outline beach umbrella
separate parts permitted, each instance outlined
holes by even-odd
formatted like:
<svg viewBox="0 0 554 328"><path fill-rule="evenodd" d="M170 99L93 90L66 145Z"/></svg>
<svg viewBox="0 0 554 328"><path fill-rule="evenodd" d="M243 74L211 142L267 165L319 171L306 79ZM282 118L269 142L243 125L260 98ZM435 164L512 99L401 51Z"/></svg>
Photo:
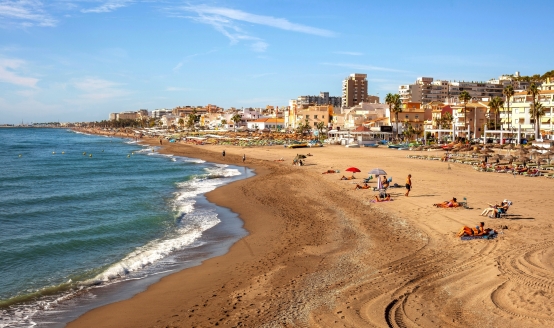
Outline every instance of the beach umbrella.
<svg viewBox="0 0 554 328"><path fill-rule="evenodd" d="M554 156L554 152L550 150L546 152L541 155L545 157L548 159L548 165L550 165L550 158L553 154Z"/></svg>
<svg viewBox="0 0 554 328"><path fill-rule="evenodd" d="M354 173L361 172L358 168L354 167L350 167L345 170L346 171Z"/></svg>
<svg viewBox="0 0 554 328"><path fill-rule="evenodd" d="M529 152L524 149L520 149L514 152L514 154L518 156L526 155Z"/></svg>
<svg viewBox="0 0 554 328"><path fill-rule="evenodd" d="M494 160L501 160L502 158L503 157L499 154L496 154L492 156L491 159Z"/></svg>
<svg viewBox="0 0 554 328"><path fill-rule="evenodd" d="M504 157L505 160L512 161L516 158L515 157L511 155L508 155Z"/></svg>
<svg viewBox="0 0 554 328"><path fill-rule="evenodd" d="M367 173L374 175L387 175L387 174L383 169L377 168L375 168L370 171Z"/></svg>

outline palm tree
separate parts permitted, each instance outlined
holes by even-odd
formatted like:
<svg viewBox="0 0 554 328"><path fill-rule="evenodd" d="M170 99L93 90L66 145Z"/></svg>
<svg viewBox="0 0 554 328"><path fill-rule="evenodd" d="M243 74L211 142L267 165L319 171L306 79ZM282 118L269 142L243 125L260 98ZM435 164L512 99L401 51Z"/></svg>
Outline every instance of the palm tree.
<svg viewBox="0 0 554 328"><path fill-rule="evenodd" d="M503 105L504 102L500 97L496 96L489 102L489 107L490 109L494 114L495 123L494 128L496 131L497 123L497 119L499 110Z"/></svg>
<svg viewBox="0 0 554 328"><path fill-rule="evenodd" d="M221 121L221 125L225 126L226 124L227 126L227 120L226 119L222 119Z"/></svg>
<svg viewBox="0 0 554 328"><path fill-rule="evenodd" d="M181 128L183 127L185 122L184 122L183 118L179 118L178 123L178 124Z"/></svg>
<svg viewBox="0 0 554 328"><path fill-rule="evenodd" d="M534 129L535 127L535 140L539 139L540 129L541 121L540 123L541 118L545 113L543 106L539 101L533 103L533 106L530 113L533 118L534 118L535 124Z"/></svg>
<svg viewBox="0 0 554 328"><path fill-rule="evenodd" d="M462 91L459 96L459 100L463 102L464 104L464 130L466 127L466 121L467 111L466 106L468 101L471 100L471 95L466 91Z"/></svg>
<svg viewBox="0 0 554 328"><path fill-rule="evenodd" d="M538 102L536 102L536 97L539 92L538 86L533 82L533 84L532 82L527 90L527 95L531 95L533 100L532 102L533 104L533 108L531 109L532 115L535 119L535 140L538 139L540 130L540 123L536 119L538 112L535 108ZM542 104L541 107L542 109Z"/></svg>
<svg viewBox="0 0 554 328"><path fill-rule="evenodd" d="M503 93L506 97L506 101L508 106L508 128L511 132L511 118L510 103L510 99L514 94L515 93L512 85L509 85L504 88Z"/></svg>
<svg viewBox="0 0 554 328"><path fill-rule="evenodd" d="M322 121L315 124L317 125L315 126L318 132L318 139L322 140L322 132L325 127L325 123Z"/></svg>
<svg viewBox="0 0 554 328"><path fill-rule="evenodd" d="M234 123L234 128L236 133L236 125L241 121L242 117L237 113L235 114L231 117L231 119Z"/></svg>
<svg viewBox="0 0 554 328"><path fill-rule="evenodd" d="M393 111L395 115L396 129L396 136L398 139L398 115L403 111L402 106L402 102L399 95L398 94L394 94L396 95L393 95L393 107L392 111Z"/></svg>
<svg viewBox="0 0 554 328"><path fill-rule="evenodd" d="M453 117L451 113L450 112L446 112L444 116L445 117L441 117L441 122L442 128L446 129L450 129L452 127Z"/></svg>
<svg viewBox="0 0 554 328"><path fill-rule="evenodd" d="M196 115L193 113L192 113L188 115L186 124L187 128L192 129L190 130L194 131L194 127L196 122Z"/></svg>

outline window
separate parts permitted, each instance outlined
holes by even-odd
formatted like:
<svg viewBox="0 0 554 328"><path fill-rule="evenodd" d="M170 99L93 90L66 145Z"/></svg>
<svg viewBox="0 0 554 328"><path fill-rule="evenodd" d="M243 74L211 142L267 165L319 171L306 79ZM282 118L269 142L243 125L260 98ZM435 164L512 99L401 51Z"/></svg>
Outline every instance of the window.
<svg viewBox="0 0 554 328"><path fill-rule="evenodd" d="M309 119L309 115L306 115L306 119Z"/></svg>
<svg viewBox="0 0 554 328"><path fill-rule="evenodd" d="M317 115L314 115L314 119L317 119Z"/></svg>

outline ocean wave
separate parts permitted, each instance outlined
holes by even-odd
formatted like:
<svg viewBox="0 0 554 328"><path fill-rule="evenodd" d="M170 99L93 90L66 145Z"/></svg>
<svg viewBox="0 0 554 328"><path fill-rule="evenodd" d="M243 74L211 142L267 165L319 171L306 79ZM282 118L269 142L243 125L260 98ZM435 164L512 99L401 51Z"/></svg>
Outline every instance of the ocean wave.
<svg viewBox="0 0 554 328"><path fill-rule="evenodd" d="M154 240L143 246L138 248L123 259L110 267L94 278L86 281L84 285L93 285L119 278L123 278L131 273L142 269L166 257L174 252L192 244L201 237L203 232L221 222L213 209L200 209L195 207L196 197L213 190L224 183L223 178L241 175L238 169L230 168L222 163L211 167L205 168L206 174L194 177L191 179L177 184L178 191L174 193L172 204L180 226L170 238ZM166 155L166 157L173 157L173 155Z"/></svg>
<svg viewBox="0 0 554 328"><path fill-rule="evenodd" d="M216 225L220 222L214 210L206 210L204 211L196 211L193 215L189 215L186 226L177 229L174 236L165 240L161 239L157 239L150 242L143 246L139 247L120 261L112 265L100 274L95 277L84 282L85 286L95 285L118 279L124 278L131 273L136 272L166 257L173 252L184 248L191 245L202 236L203 232Z"/></svg>

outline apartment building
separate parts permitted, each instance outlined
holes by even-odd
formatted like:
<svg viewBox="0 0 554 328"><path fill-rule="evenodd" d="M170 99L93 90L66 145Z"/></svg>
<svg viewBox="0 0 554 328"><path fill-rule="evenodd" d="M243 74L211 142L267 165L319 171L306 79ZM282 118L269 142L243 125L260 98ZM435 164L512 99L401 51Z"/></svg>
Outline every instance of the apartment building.
<svg viewBox="0 0 554 328"><path fill-rule="evenodd" d="M396 122L396 114L387 109L387 115L390 119L393 130L396 131L396 123L398 122L398 128L398 133L402 133L408 122L414 129L423 131L424 127L425 121L431 120L432 116L432 108L428 106L422 106L422 102L404 102L402 105L402 112L398 113L398 120Z"/></svg>
<svg viewBox="0 0 554 328"><path fill-rule="evenodd" d="M464 136L463 131L467 132L469 127L470 135L465 137L476 138L480 138L482 135L488 120L487 116L490 118L488 102L486 101L473 101L475 102L470 102L464 105L463 104L453 105L452 106L453 123L459 132L458 136Z"/></svg>
<svg viewBox="0 0 554 328"><path fill-rule="evenodd" d="M320 95L310 96L299 96L297 99L297 104L304 105L332 105L335 107L340 107L342 103L342 97L329 96L329 92L320 92Z"/></svg>
<svg viewBox="0 0 554 328"><path fill-rule="evenodd" d="M516 131L520 128L525 135L534 135L535 118L531 116L532 110L532 97L525 91L515 93L510 102L510 111L507 110L506 102L500 114L502 129ZM552 135L554 131L554 89L551 84L551 80L547 80L543 88L545 90L540 90L537 99L542 105L544 113L539 123L541 135Z"/></svg>
<svg viewBox="0 0 554 328"><path fill-rule="evenodd" d="M155 118L160 118L164 116L165 115L172 114L172 110L171 109L167 109L163 108L165 109L157 109L152 111L152 117Z"/></svg>
<svg viewBox="0 0 554 328"><path fill-rule="evenodd" d="M351 107L356 105L367 100L368 91L367 78L367 74L354 73L348 77L343 80L342 91L342 107Z"/></svg>
<svg viewBox="0 0 554 328"><path fill-rule="evenodd" d="M344 110L344 114L333 116L333 128L347 129L355 129L361 126L364 126L368 128L386 125L390 125L390 118L388 115L388 104L372 103L368 103L364 102L350 108Z"/></svg>
<svg viewBox="0 0 554 328"><path fill-rule="evenodd" d="M494 97L503 97L503 89L508 85L513 85L515 90L525 90L529 83L522 81L514 81L511 76L501 76L497 79L493 79L483 82L476 82L437 80L436 81L431 77L418 77L414 84L399 85L398 93L403 102L418 102L427 103L435 101L439 101L451 103L457 102L459 96L463 91L467 91L474 100L481 101L488 101ZM517 71L515 76L520 76Z"/></svg>
<svg viewBox="0 0 554 328"><path fill-rule="evenodd" d="M306 105L296 108L296 113L291 123L289 120L289 126L286 127L289 128L295 129L301 124L305 124L307 120L308 125L315 128L318 123L323 122L324 126L328 127L331 120L333 114L334 106L330 105L312 106L304 106Z"/></svg>

